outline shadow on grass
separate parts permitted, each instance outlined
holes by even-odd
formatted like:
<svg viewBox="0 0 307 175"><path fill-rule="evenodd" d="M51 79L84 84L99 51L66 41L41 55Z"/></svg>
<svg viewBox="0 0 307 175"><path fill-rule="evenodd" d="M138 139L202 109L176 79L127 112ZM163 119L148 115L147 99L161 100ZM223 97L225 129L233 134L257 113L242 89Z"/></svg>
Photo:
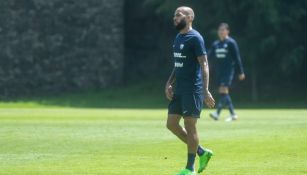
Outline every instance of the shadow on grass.
<svg viewBox="0 0 307 175"><path fill-rule="evenodd" d="M143 109L152 109L167 108L168 102L164 95L163 85L155 83L144 83L133 86L112 88L96 91L66 94L55 96L39 97L35 97L13 100L8 100L0 102L0 108L11 108L46 107L62 107L85 108L120 108ZM243 94L234 94L239 96L234 96L233 100L236 108L249 109L271 109L275 108L292 109L307 109L307 103L306 98L302 98L299 100L291 98L288 101L286 97L280 98L273 98L269 101L255 103L247 99L242 98ZM215 95L217 101L219 96Z"/></svg>
<svg viewBox="0 0 307 175"><path fill-rule="evenodd" d="M5 100L0 101L0 107L18 108L37 107L64 107L87 108L139 108L143 109L148 108L165 108L168 102L164 96L164 90L162 85L158 85L155 83L144 83L133 86L102 89L101 90L85 92L73 93L68 93L60 95L52 96L43 96L23 98Z"/></svg>

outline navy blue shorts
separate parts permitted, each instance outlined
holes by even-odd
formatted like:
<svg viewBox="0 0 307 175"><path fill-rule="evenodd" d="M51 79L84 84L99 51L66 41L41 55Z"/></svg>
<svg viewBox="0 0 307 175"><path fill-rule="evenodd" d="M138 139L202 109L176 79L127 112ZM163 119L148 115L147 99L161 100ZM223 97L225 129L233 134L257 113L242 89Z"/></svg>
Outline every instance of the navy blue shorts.
<svg viewBox="0 0 307 175"><path fill-rule="evenodd" d="M202 94L200 93L192 93L190 94L174 94L173 98L169 104L168 109L168 114L175 114L180 115L184 117L192 117L199 118L200 116L203 105L203 101L204 99Z"/></svg>
<svg viewBox="0 0 307 175"><path fill-rule="evenodd" d="M224 77L219 80L219 86L223 86L230 87L232 83L233 77L229 76L230 77Z"/></svg>
<svg viewBox="0 0 307 175"><path fill-rule="evenodd" d="M234 75L233 77L233 74L229 74L231 75L223 76L221 76L217 79L219 79L218 84L218 86L223 86L230 87L232 83Z"/></svg>
<svg viewBox="0 0 307 175"><path fill-rule="evenodd" d="M217 72L217 80L218 80L217 82L219 87L222 86L231 87L233 80L235 72L235 71L231 69L232 70L226 70L219 72Z"/></svg>

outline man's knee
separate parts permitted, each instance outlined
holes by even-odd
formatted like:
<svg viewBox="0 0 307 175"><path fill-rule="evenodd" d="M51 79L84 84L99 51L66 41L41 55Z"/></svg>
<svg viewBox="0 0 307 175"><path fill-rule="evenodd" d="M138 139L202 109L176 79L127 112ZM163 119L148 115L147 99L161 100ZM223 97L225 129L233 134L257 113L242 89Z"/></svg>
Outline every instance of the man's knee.
<svg viewBox="0 0 307 175"><path fill-rule="evenodd" d="M173 131L175 128L176 126L177 125L171 122L167 121L166 126L166 127L168 130Z"/></svg>
<svg viewBox="0 0 307 175"><path fill-rule="evenodd" d="M167 121L166 124L166 128L170 130L171 131L173 131L178 130L176 129L181 126L179 124L180 118L180 116L169 116Z"/></svg>
<svg viewBox="0 0 307 175"><path fill-rule="evenodd" d="M186 117L184 121L185 128L187 131L188 132L196 132L196 130L197 118L190 117Z"/></svg>
<svg viewBox="0 0 307 175"><path fill-rule="evenodd" d="M219 93L222 94L228 94L229 92L229 88L226 86L220 86L219 89Z"/></svg>

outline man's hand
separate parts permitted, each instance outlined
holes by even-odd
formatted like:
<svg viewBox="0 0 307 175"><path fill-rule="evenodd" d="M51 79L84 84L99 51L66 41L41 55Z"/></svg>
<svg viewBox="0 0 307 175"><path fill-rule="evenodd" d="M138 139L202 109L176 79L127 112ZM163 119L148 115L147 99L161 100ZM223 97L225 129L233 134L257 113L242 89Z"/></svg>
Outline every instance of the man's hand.
<svg viewBox="0 0 307 175"><path fill-rule="evenodd" d="M214 99L209 91L205 91L204 96L205 97L204 101L206 105L210 108L213 108L215 105L215 100Z"/></svg>
<svg viewBox="0 0 307 175"><path fill-rule="evenodd" d="M243 73L241 74L240 74L238 78L239 78L240 81L243 81L245 78L245 74Z"/></svg>
<svg viewBox="0 0 307 175"><path fill-rule="evenodd" d="M167 83L165 87L165 93L166 97L168 100L172 100L173 96L173 92L172 85L168 83Z"/></svg>

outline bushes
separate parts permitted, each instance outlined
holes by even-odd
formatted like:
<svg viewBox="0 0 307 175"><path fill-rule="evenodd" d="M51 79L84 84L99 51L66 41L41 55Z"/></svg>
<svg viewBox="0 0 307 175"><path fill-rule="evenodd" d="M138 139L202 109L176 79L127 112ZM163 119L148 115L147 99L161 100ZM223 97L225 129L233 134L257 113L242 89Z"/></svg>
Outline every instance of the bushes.
<svg viewBox="0 0 307 175"><path fill-rule="evenodd" d="M122 77L123 57L123 21L122 17L123 1L93 0L84 1L80 0L12 0L10 1L0 1L0 7L1 13L0 18L1 22L0 33L0 93L2 96L27 95L42 93L56 93L64 91L94 89L118 83Z"/></svg>
<svg viewBox="0 0 307 175"><path fill-rule="evenodd" d="M196 1L176 1L154 0L143 0L143 12L143 18L140 18L140 10L132 9L131 8L140 8L133 4L133 0L129 0L130 5L130 15L137 13L138 20L148 21L148 23L137 23L131 20L130 31L139 30L137 37L145 42L146 40L141 37L146 35L155 36L149 43L155 43L151 47L147 44L143 44L142 47L151 49L149 56L144 58L139 56L142 62L147 60L151 61L150 67L159 66L170 60L171 46L176 31L172 30L172 17L176 8L183 5L190 6L195 10L196 16L193 26L205 37L206 47L210 48L212 42L217 39L216 32L216 28L220 22L226 22L230 24L231 31L231 35L237 40L239 44L244 65L247 76L247 80L240 84L238 91L242 92L243 89L250 91L251 96L255 101L257 96L261 97L279 92L285 93L285 89L291 93L298 90L303 91L307 86L307 71L306 67L307 63L307 36L305 31L307 26L307 1L269 0L271 1L250 0L240 1L226 0L212 1L208 0ZM150 72L151 68L144 70L140 70L138 74L144 72L148 74L157 74L154 71ZM164 69L153 69L162 72ZM213 72L211 80L215 80ZM164 74L168 75L170 70ZM158 57L154 53L159 53ZM137 40L139 45L142 43ZM133 58L139 55L135 54ZM150 48L157 48L154 50Z"/></svg>

